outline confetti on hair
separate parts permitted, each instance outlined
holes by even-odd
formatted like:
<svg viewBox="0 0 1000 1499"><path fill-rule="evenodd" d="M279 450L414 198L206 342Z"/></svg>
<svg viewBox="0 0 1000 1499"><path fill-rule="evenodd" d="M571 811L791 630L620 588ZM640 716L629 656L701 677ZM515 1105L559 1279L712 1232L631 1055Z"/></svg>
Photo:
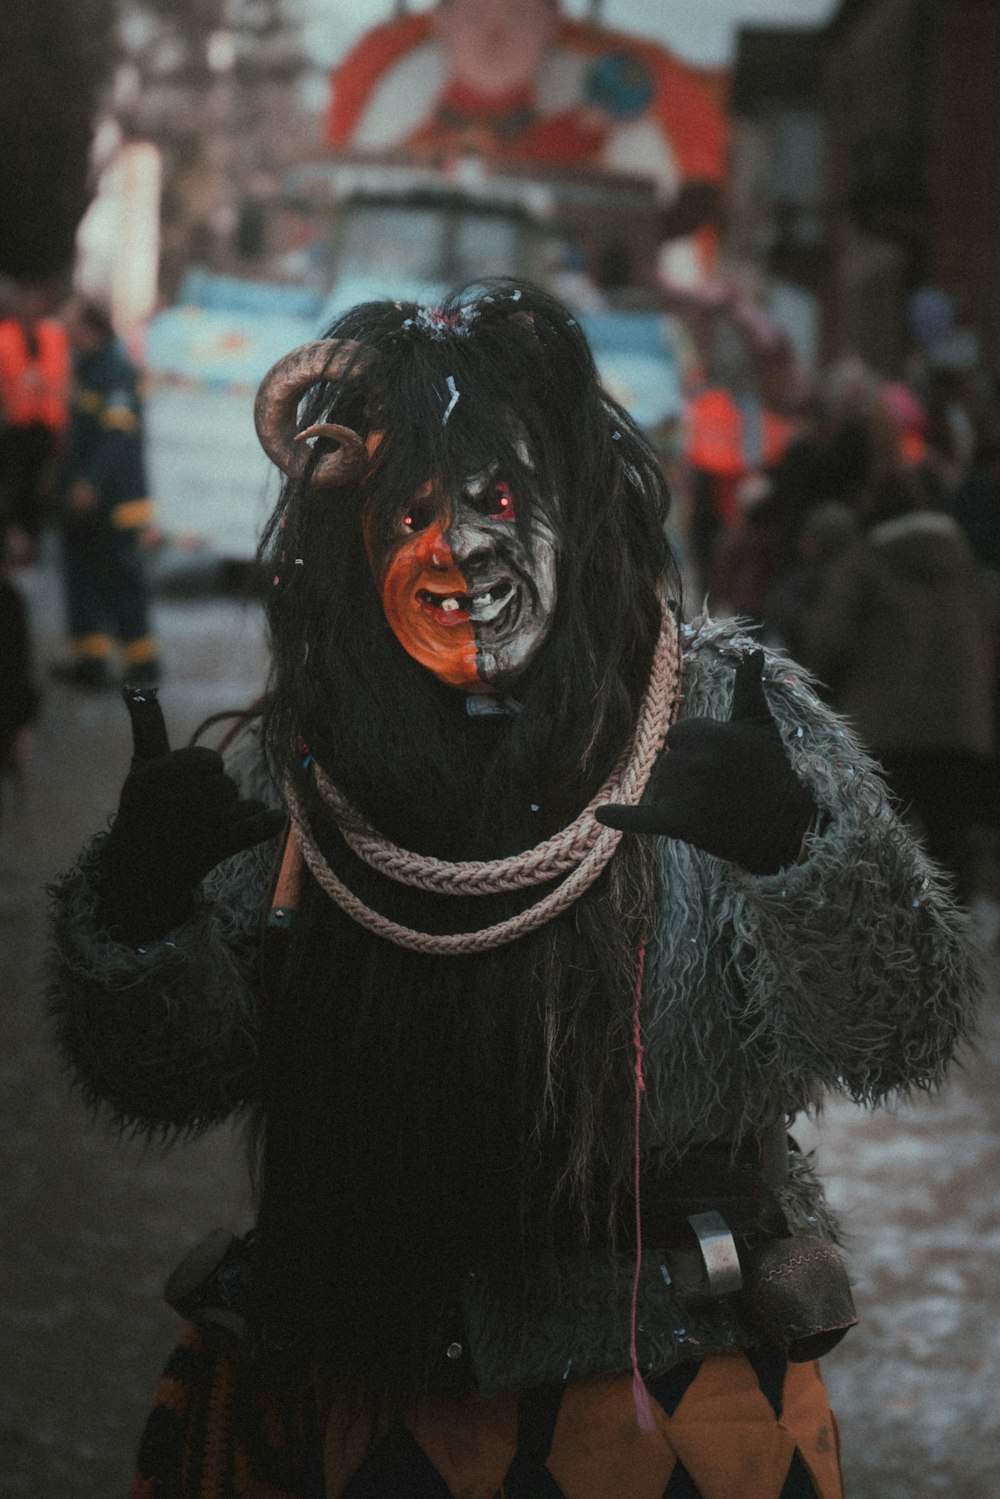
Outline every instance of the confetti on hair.
<svg viewBox="0 0 1000 1499"><path fill-rule="evenodd" d="M459 399L459 395L453 375L449 375L446 379L446 384L451 394L451 398L442 418L442 426L446 425L453 410Z"/></svg>
<svg viewBox="0 0 1000 1499"><path fill-rule="evenodd" d="M479 315L479 310L474 304L470 303L462 306L455 311L447 312L440 308L419 307L415 318L406 320L402 326L416 326L436 340L450 336L467 337L471 331L473 324Z"/></svg>

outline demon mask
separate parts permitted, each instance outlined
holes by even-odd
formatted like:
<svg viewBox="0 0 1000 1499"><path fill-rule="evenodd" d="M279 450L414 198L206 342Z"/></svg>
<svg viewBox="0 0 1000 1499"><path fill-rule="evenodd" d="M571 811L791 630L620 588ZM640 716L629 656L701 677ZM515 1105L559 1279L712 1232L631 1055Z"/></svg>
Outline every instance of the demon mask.
<svg viewBox="0 0 1000 1499"><path fill-rule="evenodd" d="M447 496L433 479L418 487L397 526L397 534L380 559L371 558L386 618L401 645L412 657L446 683L472 693L504 692L529 664L549 632L556 604L556 536L545 516L534 512L527 530L516 525L517 489L493 464L465 476Z"/></svg>

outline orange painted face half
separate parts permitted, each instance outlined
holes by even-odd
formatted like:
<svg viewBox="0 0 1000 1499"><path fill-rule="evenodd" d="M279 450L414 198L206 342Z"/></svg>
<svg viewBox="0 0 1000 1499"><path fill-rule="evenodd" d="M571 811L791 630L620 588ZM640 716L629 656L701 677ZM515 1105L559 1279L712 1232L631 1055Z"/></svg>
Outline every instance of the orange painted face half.
<svg viewBox="0 0 1000 1499"><path fill-rule="evenodd" d="M373 565L386 619L403 648L442 681L468 692L502 692L526 668L550 630L556 602L556 539L550 526L539 516L526 539L514 525L515 496L493 468L465 478L455 501L447 502L431 480L416 491L400 525L398 539L380 565Z"/></svg>

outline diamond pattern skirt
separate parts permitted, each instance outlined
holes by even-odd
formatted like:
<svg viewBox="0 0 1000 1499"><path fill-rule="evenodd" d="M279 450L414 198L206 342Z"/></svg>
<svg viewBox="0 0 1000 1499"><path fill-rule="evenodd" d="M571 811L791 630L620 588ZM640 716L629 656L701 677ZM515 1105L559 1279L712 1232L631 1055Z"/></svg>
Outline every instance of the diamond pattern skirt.
<svg viewBox="0 0 1000 1499"><path fill-rule="evenodd" d="M345 1423L336 1404L321 1422L312 1384L279 1390L261 1387L253 1375L189 1328L166 1366L142 1440L129 1499L843 1499L836 1423L816 1363L791 1363L772 1350L713 1356L647 1380L655 1430L646 1433L638 1427L630 1376L578 1382L480 1401L426 1397L411 1404L404 1424L372 1437L369 1422Z"/></svg>

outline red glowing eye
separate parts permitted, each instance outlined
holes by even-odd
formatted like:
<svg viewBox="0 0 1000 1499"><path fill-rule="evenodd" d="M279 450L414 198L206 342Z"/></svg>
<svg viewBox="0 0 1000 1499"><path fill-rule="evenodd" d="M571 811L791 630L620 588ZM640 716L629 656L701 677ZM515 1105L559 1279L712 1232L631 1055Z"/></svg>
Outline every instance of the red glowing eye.
<svg viewBox="0 0 1000 1499"><path fill-rule="evenodd" d="M401 526L404 531L411 534L426 529L433 519L435 513L433 507L429 505L414 504L410 511L402 517Z"/></svg>
<svg viewBox="0 0 1000 1499"><path fill-rule="evenodd" d="M507 483L503 481L498 481L495 486L494 495L494 501L496 508L492 513L491 518L500 519L513 519L515 515L515 506L513 496Z"/></svg>

